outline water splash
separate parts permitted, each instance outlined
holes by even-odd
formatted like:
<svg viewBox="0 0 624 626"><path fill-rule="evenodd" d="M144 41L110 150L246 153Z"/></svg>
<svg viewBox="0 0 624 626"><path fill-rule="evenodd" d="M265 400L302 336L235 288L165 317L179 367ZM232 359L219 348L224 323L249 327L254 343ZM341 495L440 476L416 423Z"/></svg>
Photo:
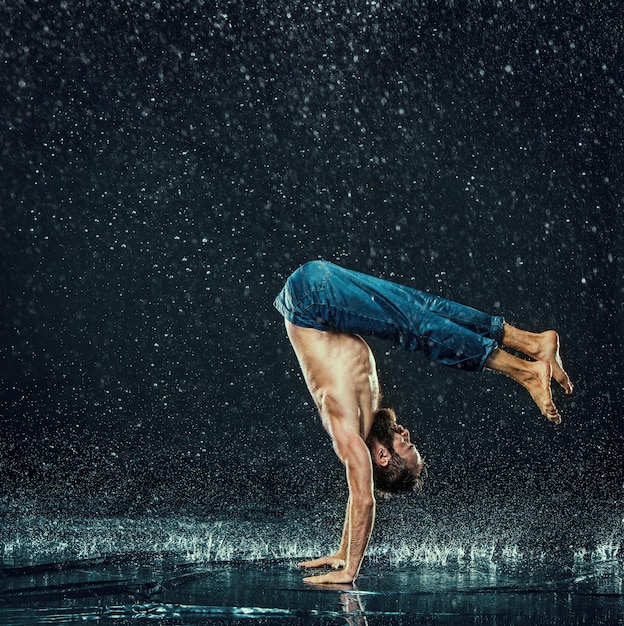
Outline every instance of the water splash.
<svg viewBox="0 0 624 626"><path fill-rule="evenodd" d="M54 518L33 516L14 520L2 526L0 537L0 556L5 565L104 558L122 554L171 555L188 563L219 563L240 561L293 560L325 554L333 549L334 534L328 532L319 532L314 520L273 520L260 518L250 521L235 519L212 519L208 517L104 518ZM408 536L396 542L380 535L372 541L368 553L370 561L395 566L421 564L428 567L466 566L472 564L499 566L544 561L550 554L549 547L537 541L530 545L511 534L498 533L494 530L488 534L471 532L465 528L455 539L434 534L416 541ZM570 566L579 567L587 563L609 562L619 558L622 553L620 534L612 533L607 539L587 537L583 545L569 546Z"/></svg>

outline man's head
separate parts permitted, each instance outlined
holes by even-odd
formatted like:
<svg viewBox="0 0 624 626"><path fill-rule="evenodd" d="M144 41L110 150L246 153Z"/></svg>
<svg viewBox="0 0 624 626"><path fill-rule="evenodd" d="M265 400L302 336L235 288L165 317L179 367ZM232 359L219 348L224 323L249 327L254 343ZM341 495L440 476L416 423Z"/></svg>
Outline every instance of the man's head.
<svg viewBox="0 0 624 626"><path fill-rule="evenodd" d="M413 491L421 488L423 480L421 474L424 467L424 462L415 446L410 440L410 432L402 426L397 424L396 415L392 409L382 408L375 413L373 424L366 442L372 455L375 487L380 491L392 494Z"/></svg>

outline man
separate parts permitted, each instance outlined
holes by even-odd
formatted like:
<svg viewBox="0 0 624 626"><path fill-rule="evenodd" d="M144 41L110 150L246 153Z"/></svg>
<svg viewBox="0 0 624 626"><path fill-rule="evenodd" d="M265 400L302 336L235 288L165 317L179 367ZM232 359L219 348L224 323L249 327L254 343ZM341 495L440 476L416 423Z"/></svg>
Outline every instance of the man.
<svg viewBox="0 0 624 626"><path fill-rule="evenodd" d="M552 400L551 377L570 394L573 387L560 362L558 334L552 330L537 334L515 328L505 323L503 317L487 315L468 307L413 289L321 261L305 263L290 276L273 304L285 319L286 329L302 370L303 375L337 455L345 467L349 493L342 539L338 550L334 555L299 564L306 568L330 566L336 571L303 579L315 583L350 583L356 580L373 527L375 512L374 486L389 493L412 490L420 486L424 463L407 430L397 423L393 410L379 407L380 397L375 360L369 347L360 334L391 340L403 349L424 352L428 359L473 372L487 368L504 373L526 388L543 415L556 424L560 423L561 417ZM504 345L531 358L528 362L500 348Z"/></svg>

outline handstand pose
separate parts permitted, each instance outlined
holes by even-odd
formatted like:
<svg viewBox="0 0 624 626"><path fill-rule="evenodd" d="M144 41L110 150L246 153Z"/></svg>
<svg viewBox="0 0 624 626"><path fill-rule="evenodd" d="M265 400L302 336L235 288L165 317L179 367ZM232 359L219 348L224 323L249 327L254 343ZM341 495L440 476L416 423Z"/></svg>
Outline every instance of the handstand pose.
<svg viewBox="0 0 624 626"><path fill-rule="evenodd" d="M558 334L552 330L533 334L506 324L502 317L487 315L476 310L420 291L321 261L305 263L291 275L273 304L285 318L286 329L302 370L303 375L337 455L345 467L349 493L342 539L338 550L334 555L299 564L306 568L330 566L337 571L303 579L315 583L350 583L356 580L373 527L375 511L374 487L390 494L420 488L424 463L407 430L397 423L393 410L379 407L380 395L374 356L361 334L391 340L405 350L424 352L429 359L453 367L474 371L486 368L504 373L526 388L543 415L558 425L562 419L552 400L551 381L553 377L569 395L573 387L561 364ZM531 361L518 358L498 346L504 346L530 357Z"/></svg>

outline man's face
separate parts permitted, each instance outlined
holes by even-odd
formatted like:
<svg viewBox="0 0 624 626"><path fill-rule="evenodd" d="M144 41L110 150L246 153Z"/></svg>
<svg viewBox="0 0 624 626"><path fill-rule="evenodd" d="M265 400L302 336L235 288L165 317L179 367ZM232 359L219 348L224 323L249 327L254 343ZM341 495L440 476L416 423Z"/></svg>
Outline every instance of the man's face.
<svg viewBox="0 0 624 626"><path fill-rule="evenodd" d="M397 425L392 428L393 432L393 447L396 454L403 459L409 469L415 470L419 476L424 466L424 462L415 445L411 442L409 431L401 425Z"/></svg>

